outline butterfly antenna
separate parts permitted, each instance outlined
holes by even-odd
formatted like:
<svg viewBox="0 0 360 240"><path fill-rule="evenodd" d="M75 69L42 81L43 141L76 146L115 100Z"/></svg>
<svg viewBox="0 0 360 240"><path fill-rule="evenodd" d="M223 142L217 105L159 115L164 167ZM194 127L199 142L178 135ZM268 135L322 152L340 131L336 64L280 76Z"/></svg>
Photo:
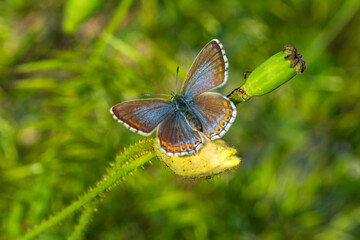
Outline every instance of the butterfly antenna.
<svg viewBox="0 0 360 240"><path fill-rule="evenodd" d="M179 69L179 65L177 68L176 81L175 90L175 94L177 94L177 85L178 77Z"/></svg>
<svg viewBox="0 0 360 240"><path fill-rule="evenodd" d="M145 97L152 96L166 96L171 97L171 95L167 94L143 94L140 96L147 96Z"/></svg>

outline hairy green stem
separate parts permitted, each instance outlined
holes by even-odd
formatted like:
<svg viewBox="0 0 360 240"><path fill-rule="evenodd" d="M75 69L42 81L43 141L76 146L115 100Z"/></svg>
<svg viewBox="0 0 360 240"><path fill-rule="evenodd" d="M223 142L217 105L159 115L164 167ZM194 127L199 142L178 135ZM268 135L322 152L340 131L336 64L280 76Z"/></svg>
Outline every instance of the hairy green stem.
<svg viewBox="0 0 360 240"><path fill-rule="evenodd" d="M153 147L155 139L151 138L134 145L125 151L125 155L130 156L130 152L132 154L132 158L125 162L125 158L120 155L115 159L121 162L113 165L108 174L104 176L100 182L93 188L88 191L85 195L81 197L76 201L55 215L51 217L34 228L24 235L21 239L31 239L41 233L47 230L63 220L77 210L93 200L101 194L121 180L122 178L139 167L143 166L147 162L156 156Z"/></svg>
<svg viewBox="0 0 360 240"><path fill-rule="evenodd" d="M68 239L70 240L74 240L81 239L82 236L85 228L88 224L91 219L92 216L95 211L98 204L98 201L93 201L84 209L80 217L78 225L75 228L72 234Z"/></svg>
<svg viewBox="0 0 360 240"><path fill-rule="evenodd" d="M137 144L136 143L136 147L130 147L126 149L124 149L124 151L116 157L115 161L113 164L112 169L116 170L117 169L128 160L133 158L140 153L147 152L153 152L154 150L154 143L155 139L153 138L149 138L141 141Z"/></svg>

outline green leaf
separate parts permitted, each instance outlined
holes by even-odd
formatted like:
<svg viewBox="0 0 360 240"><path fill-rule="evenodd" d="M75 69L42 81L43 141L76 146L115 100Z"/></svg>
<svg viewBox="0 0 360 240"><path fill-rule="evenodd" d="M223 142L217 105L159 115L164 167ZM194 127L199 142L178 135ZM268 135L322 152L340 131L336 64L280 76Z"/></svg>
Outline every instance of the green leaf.
<svg viewBox="0 0 360 240"><path fill-rule="evenodd" d="M75 32L81 23L85 22L86 20L92 16L92 15L98 8L102 2L101 0L67 0L65 3L64 12L64 16L62 24L63 31L68 34L71 34Z"/></svg>

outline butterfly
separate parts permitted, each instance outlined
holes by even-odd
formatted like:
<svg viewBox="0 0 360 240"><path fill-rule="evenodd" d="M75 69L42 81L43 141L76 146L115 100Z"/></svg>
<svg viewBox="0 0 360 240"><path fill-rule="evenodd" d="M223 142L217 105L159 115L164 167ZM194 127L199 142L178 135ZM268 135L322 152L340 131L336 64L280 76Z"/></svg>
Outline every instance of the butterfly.
<svg viewBox="0 0 360 240"><path fill-rule="evenodd" d="M161 98L154 98L126 101L111 107L110 112L115 120L125 125L128 129L145 136L149 135L158 128L156 137L161 150L169 156L182 156L194 154L203 146L206 141L219 139L227 132L234 121L237 113L235 105L226 97L218 93L210 92L206 91L222 86L227 82L229 65L223 46L217 39L213 39L202 49L195 59L183 82L180 95L173 93L171 96L172 101Z"/></svg>

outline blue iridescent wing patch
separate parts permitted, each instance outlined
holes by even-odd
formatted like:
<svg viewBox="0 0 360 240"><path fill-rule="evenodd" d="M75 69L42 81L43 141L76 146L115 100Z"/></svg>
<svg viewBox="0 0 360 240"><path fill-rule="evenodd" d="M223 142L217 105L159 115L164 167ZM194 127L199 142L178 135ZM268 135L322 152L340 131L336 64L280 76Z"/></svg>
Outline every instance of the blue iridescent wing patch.
<svg viewBox="0 0 360 240"><path fill-rule="evenodd" d="M223 86L226 82L228 78L228 70L229 66L225 51L221 43L216 38L207 44L201 51L197 56L188 73L182 85L181 95L188 99L214 88Z"/></svg>
<svg viewBox="0 0 360 240"><path fill-rule="evenodd" d="M134 100L120 103L112 107L110 111L114 119L123 124L129 129L133 131L142 135L147 136L151 134L155 129L163 120L174 112L174 109L171 102L167 100L158 98L148 99Z"/></svg>
<svg viewBox="0 0 360 240"><path fill-rule="evenodd" d="M203 145L202 140L199 133L190 128L183 114L176 111L167 117L159 126L157 133L157 139L161 150L165 153L170 156L180 156L189 155L194 153L198 151Z"/></svg>
<svg viewBox="0 0 360 240"><path fill-rule="evenodd" d="M235 106L229 99L222 95L217 93L212 93L208 92L194 97L191 103L191 108L194 112L200 121L203 129L202 132L208 139L213 140L221 138L229 129L236 117L237 112Z"/></svg>

